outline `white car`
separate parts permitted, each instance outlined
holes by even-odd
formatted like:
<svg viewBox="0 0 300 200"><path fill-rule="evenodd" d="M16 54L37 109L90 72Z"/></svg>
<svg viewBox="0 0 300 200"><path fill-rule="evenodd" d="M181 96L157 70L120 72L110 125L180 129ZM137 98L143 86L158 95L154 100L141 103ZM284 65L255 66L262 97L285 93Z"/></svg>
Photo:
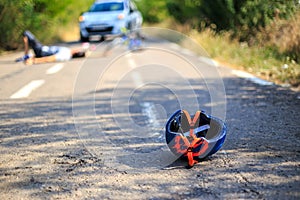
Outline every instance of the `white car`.
<svg viewBox="0 0 300 200"><path fill-rule="evenodd" d="M80 26L80 38L82 42L89 41L90 36L98 35L104 40L106 36L114 36L122 34L122 30L132 30L141 28L143 20L141 13L137 9L136 5L130 0L96 0L89 10L89 11L83 13L79 18Z"/></svg>

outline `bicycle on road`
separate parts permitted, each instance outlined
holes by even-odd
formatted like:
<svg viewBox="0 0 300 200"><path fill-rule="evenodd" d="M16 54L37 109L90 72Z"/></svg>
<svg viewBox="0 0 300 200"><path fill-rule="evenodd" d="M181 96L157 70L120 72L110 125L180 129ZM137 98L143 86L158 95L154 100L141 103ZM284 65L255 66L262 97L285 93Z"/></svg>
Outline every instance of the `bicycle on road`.
<svg viewBox="0 0 300 200"><path fill-rule="evenodd" d="M115 49L124 45L126 45L128 50L131 51L136 51L141 50L143 45L142 40L144 39L138 31L129 31L126 29L127 30L122 30L122 34L121 36L114 39L110 42L109 42L104 51L103 55L106 56L111 53L113 49Z"/></svg>

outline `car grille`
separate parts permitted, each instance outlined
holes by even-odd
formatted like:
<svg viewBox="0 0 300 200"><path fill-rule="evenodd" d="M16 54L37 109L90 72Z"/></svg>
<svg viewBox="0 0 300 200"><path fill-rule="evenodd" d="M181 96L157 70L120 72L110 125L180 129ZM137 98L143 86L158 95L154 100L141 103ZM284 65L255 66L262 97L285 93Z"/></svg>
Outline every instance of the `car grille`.
<svg viewBox="0 0 300 200"><path fill-rule="evenodd" d="M112 26L107 26L109 27L103 27L99 28L95 27L87 27L86 29L89 33L93 33L106 32L111 32L113 28Z"/></svg>

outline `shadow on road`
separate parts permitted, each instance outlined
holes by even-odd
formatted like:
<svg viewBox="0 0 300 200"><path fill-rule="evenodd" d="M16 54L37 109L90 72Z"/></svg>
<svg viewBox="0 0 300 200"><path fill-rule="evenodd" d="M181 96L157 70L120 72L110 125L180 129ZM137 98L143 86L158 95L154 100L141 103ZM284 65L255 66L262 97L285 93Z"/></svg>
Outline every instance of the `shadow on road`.
<svg viewBox="0 0 300 200"><path fill-rule="evenodd" d="M135 134L124 133L120 136L120 128L116 125L116 121L113 117L123 117L122 113L113 114L110 109L111 101L106 93L110 93L110 89L96 92L96 95L103 95L108 97L95 101L95 108L96 116L80 116L76 123L83 123L74 125L74 117L72 111L72 101L68 99L52 99L36 101L18 101L2 100L0 114L2 122L0 126L0 181L1 199L7 199L17 197L28 199L55 198L69 199L78 198L95 198L108 199L112 198L155 199L180 199L184 198L207 199L246 199L250 198L259 199L299 199L299 155L300 151L299 142L300 135L299 123L300 103L295 93L283 88L275 86L258 86L242 79L228 78L223 80L225 84L227 105L226 120L228 128L227 138L223 147L219 152L189 170L184 168L184 163L176 160L175 167L164 170L141 170L137 172L124 170L111 164L122 163L122 159L110 160L109 156L118 158L118 153L122 151L130 152L147 153L161 144L163 138L153 138L133 137ZM134 93L129 102L129 110L136 123L147 128L146 117L142 112L136 100L145 100L161 105L169 110L175 110L179 108L178 103L166 89L148 88L148 91L138 91ZM99 122L103 125L100 129L99 137L92 135L91 141L82 142L75 127L82 125L87 128ZM199 100L207 112L211 111L209 94L203 89L196 89ZM73 102L74 109L85 110L87 100ZM104 140L101 136L110 134L114 145ZM90 154L89 148L100 150L96 156ZM130 163L134 165L143 165L143 163ZM198 81L190 80L196 86Z"/></svg>

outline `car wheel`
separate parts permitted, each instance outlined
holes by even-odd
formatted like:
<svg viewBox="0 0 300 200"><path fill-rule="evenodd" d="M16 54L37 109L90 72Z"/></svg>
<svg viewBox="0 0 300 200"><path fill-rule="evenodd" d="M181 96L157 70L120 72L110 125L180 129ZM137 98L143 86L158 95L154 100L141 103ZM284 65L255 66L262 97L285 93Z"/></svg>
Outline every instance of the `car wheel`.
<svg viewBox="0 0 300 200"><path fill-rule="evenodd" d="M132 31L132 24L130 23L128 23L126 27L128 29L126 30Z"/></svg>
<svg viewBox="0 0 300 200"><path fill-rule="evenodd" d="M100 42L106 41L104 40L106 39L105 36L101 36L100 38Z"/></svg>
<svg viewBox="0 0 300 200"><path fill-rule="evenodd" d="M83 42L89 42L89 37L84 37L80 32L80 41Z"/></svg>

